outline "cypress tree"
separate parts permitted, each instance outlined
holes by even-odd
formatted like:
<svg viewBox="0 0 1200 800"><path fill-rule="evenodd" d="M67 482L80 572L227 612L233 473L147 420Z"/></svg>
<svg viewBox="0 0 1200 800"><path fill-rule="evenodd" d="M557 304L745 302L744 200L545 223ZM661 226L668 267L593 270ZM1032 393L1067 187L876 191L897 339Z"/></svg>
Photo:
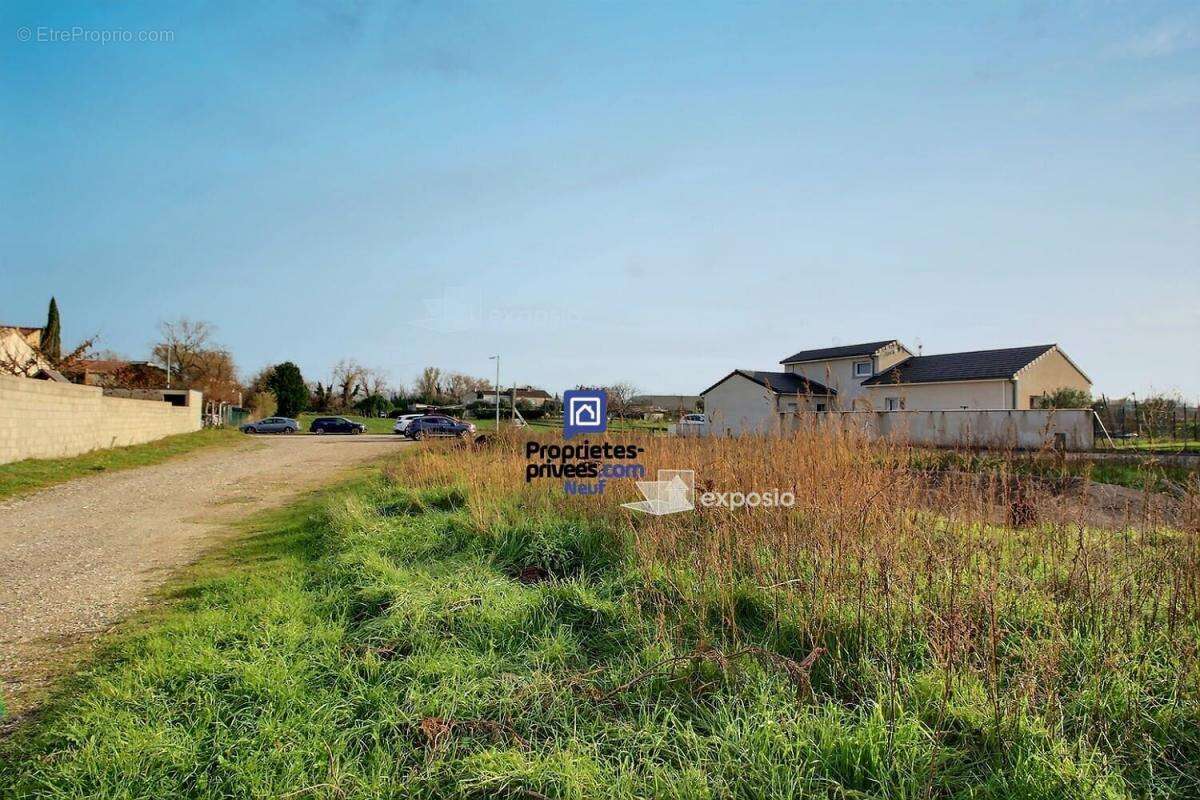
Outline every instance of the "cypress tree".
<svg viewBox="0 0 1200 800"><path fill-rule="evenodd" d="M49 304L48 315L41 342L41 350L52 363L57 364L61 359L61 335L59 311L57 306L56 299L52 297Z"/></svg>

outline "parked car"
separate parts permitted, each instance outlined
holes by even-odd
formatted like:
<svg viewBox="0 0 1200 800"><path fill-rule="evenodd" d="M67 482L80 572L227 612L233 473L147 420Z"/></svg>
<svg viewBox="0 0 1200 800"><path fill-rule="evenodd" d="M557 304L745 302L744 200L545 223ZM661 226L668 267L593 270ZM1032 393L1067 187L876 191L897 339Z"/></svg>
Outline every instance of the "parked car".
<svg viewBox="0 0 1200 800"><path fill-rule="evenodd" d="M406 414L398 417L393 427L393 433L400 434L404 434L408 426L413 420L421 418L424 414Z"/></svg>
<svg viewBox="0 0 1200 800"><path fill-rule="evenodd" d="M429 437L467 437L474 433L476 429L473 424L442 415L426 415L410 421L405 431L405 435L414 440L419 440Z"/></svg>
<svg viewBox="0 0 1200 800"><path fill-rule="evenodd" d="M240 425L240 431L248 434L267 433L276 433L289 434L299 432L299 423L294 419L283 417L270 417Z"/></svg>
<svg viewBox="0 0 1200 800"><path fill-rule="evenodd" d="M312 422L309 429L310 432L318 434L330 433L361 434L366 431L366 426L361 423L355 422L344 417L319 417Z"/></svg>
<svg viewBox="0 0 1200 800"><path fill-rule="evenodd" d="M708 423L708 420L705 414L697 413L684 415L680 420L680 424L685 425L703 425Z"/></svg>

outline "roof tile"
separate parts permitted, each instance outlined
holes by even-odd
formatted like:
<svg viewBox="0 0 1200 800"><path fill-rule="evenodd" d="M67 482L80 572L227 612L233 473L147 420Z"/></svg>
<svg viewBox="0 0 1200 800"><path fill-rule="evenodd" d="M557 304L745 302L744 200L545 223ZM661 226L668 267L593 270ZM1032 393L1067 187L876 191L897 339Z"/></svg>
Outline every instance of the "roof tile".
<svg viewBox="0 0 1200 800"><path fill-rule="evenodd" d="M782 364L860 356L869 356L888 345L899 342L895 339L801 351L796 353L780 362Z"/></svg>
<svg viewBox="0 0 1200 800"><path fill-rule="evenodd" d="M885 371L863 382L863 386L896 384L942 382L993 379L1011 379L1015 374L1033 361L1053 348L1054 344L1033 346L910 357Z"/></svg>

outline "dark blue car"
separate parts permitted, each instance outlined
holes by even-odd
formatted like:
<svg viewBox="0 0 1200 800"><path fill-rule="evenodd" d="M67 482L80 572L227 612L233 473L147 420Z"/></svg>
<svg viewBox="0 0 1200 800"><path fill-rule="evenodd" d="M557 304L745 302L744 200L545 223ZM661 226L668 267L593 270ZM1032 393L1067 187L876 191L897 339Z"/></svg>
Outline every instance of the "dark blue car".
<svg viewBox="0 0 1200 800"><path fill-rule="evenodd" d="M410 421L403 434L414 440L419 440L429 437L465 437L475 432L475 425L446 416L438 415L427 415Z"/></svg>
<svg viewBox="0 0 1200 800"><path fill-rule="evenodd" d="M321 434L330 433L359 434L366 432L366 425L341 417L319 417L312 422L309 429L311 433Z"/></svg>

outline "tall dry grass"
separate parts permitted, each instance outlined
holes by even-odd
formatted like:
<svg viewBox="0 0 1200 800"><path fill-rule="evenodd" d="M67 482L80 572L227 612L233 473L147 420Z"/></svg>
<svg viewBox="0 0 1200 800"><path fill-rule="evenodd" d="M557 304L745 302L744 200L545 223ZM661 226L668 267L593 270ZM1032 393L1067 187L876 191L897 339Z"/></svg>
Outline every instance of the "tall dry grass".
<svg viewBox="0 0 1200 800"><path fill-rule="evenodd" d="M699 626L715 624L734 638L769 617L777 626L785 618L796 649L865 648L895 681L901 665L946 667L946 676L963 667L981 679L999 707L1001 694L1018 693L1024 702L1044 704L1060 692L1065 673L1081 665L1061 662L1084 637L1092 679L1165 648L1179 682L1196 681L1200 599L1200 534L1193 514L1172 528L1133 524L1110 530L1089 524L1086 505L1063 506L1043 484L1000 470L988 474L924 470L907 446L867 439L853 432L803 426L785 437L697 438L612 437L642 443L649 480L659 468L696 470L697 491L790 491L796 499L794 508L705 508L656 518L622 509L620 503L641 498L631 480L611 482L603 496L567 497L556 480L524 481L524 436L510 432L483 449L432 447L395 466L394 480L421 485L456 483L465 487L473 518L480 528L519 518L580 517L610 525L641 574L653 576L643 596L652 607L667 597ZM697 629L685 621L663 619L663 635ZM1182 507L1196 508L1193 496Z"/></svg>

